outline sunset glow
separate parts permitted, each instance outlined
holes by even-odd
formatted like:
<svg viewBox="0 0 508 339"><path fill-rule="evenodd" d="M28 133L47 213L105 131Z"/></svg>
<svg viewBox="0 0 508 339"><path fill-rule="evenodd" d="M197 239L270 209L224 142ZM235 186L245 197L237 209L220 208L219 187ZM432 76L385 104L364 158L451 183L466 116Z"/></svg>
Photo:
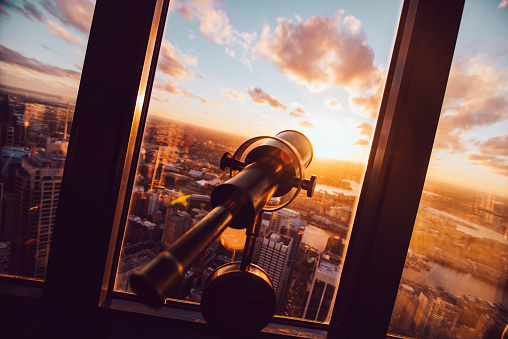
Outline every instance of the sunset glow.
<svg viewBox="0 0 508 339"><path fill-rule="evenodd" d="M326 1L297 3L293 1L236 2L216 0L171 1L150 107L150 114L250 137L258 135L273 135L282 130L295 129L303 132L312 140L316 156L366 163L390 59L402 2L398 0L371 3ZM475 1L467 1L431 162L429 177L458 183L504 195L508 194L508 10L505 1ZM0 8L0 83L5 86L47 93L61 98L63 102L75 100L94 6L93 2L86 0L3 1Z"/></svg>

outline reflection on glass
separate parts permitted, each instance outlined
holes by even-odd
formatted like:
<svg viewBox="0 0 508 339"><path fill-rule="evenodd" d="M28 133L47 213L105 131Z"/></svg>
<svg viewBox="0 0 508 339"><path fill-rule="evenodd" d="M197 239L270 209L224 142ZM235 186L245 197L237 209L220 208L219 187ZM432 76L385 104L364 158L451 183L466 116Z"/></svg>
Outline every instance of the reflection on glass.
<svg viewBox="0 0 508 339"><path fill-rule="evenodd" d="M392 315L389 333L421 338L500 338L508 321L508 135L508 61L507 57L508 45L508 5L507 1L489 2L467 0L464 12L431 161L398 293Z"/></svg>
<svg viewBox="0 0 508 339"><path fill-rule="evenodd" d="M303 193L286 208L263 214L261 233L257 240L253 260L267 271L274 285L278 303L277 315L328 322L340 274L354 209L359 193L400 12L401 1L374 2L368 6L333 1L307 2L224 2L210 1L172 1L159 61L137 172L115 286L115 290L130 292L129 276L173 243L210 211L210 191L229 178L218 166L224 152L234 152L244 141L257 136L272 136L286 129L299 130L309 138L314 147L314 159L305 173L318 175L318 184L313 199ZM241 258L244 240L233 239L237 234L228 231L227 238L219 239L197 258L172 291L171 297L194 302L200 301L206 279L218 266Z"/></svg>
<svg viewBox="0 0 508 339"><path fill-rule="evenodd" d="M0 7L0 170L0 274L44 280L67 148L68 141L83 59L95 1L43 1L3 2Z"/></svg>

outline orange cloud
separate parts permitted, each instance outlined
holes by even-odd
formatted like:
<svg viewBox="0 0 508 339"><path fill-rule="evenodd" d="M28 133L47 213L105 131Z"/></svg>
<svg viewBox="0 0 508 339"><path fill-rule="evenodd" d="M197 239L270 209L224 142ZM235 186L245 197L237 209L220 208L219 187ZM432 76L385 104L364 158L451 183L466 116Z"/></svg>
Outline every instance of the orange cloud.
<svg viewBox="0 0 508 339"><path fill-rule="evenodd" d="M502 134L500 135L494 136L490 138L486 141L478 144L478 149L484 154L494 155L499 156L508 156L508 134Z"/></svg>
<svg viewBox="0 0 508 339"><path fill-rule="evenodd" d="M340 110L344 108L337 98L330 96L324 100L324 102L325 106L331 109Z"/></svg>
<svg viewBox="0 0 508 339"><path fill-rule="evenodd" d="M286 105L284 105L277 99L271 96L266 93L261 89L257 87L253 87L249 89L248 88L247 94L248 93L253 101L257 103L263 104L267 103L272 107L278 109L286 109Z"/></svg>
<svg viewBox="0 0 508 339"><path fill-rule="evenodd" d="M186 55L181 52L168 41L164 40L162 44L161 49L160 55L158 61L158 70L168 76L179 79L189 78L194 79L196 75L188 69L184 64L195 66L197 65L197 58L190 56Z"/></svg>
<svg viewBox="0 0 508 339"><path fill-rule="evenodd" d="M216 8L220 5L213 0L191 0L189 1L176 2L175 6L171 7L171 10L180 13L185 18L189 20L196 18L200 21L200 25L199 29L201 33L215 43L220 45L233 42L237 33L230 24L227 14L223 10Z"/></svg>
<svg viewBox="0 0 508 339"><path fill-rule="evenodd" d="M362 146L366 146L370 145L370 142L362 139L360 139L356 141L353 145Z"/></svg>
<svg viewBox="0 0 508 339"><path fill-rule="evenodd" d="M464 156L473 164L480 165L488 167L492 173L508 177L508 160L504 157L500 157L492 155L486 154L471 153Z"/></svg>
<svg viewBox="0 0 508 339"><path fill-rule="evenodd" d="M340 13L336 13L333 17L324 17L312 16L306 22L297 17L296 23L281 17L278 25L272 33L269 26L265 25L260 40L254 49L254 55L272 62L282 73L286 74L289 78L306 85L312 90L320 90L333 86L345 86L357 88L370 87L378 82L381 77L379 70L373 65L374 57L374 51L368 44L360 21L350 15L342 19Z"/></svg>
<svg viewBox="0 0 508 339"><path fill-rule="evenodd" d="M81 43L84 41L80 37L74 36L67 30L63 27L52 21L48 19L47 22L49 29L50 34L57 37L61 37L68 42Z"/></svg>
<svg viewBox="0 0 508 339"><path fill-rule="evenodd" d="M289 116L297 117L301 117L305 115L306 113L303 107L299 106L301 107L297 107L287 114L291 115Z"/></svg>
<svg viewBox="0 0 508 339"><path fill-rule="evenodd" d="M373 131L373 126L367 123L363 122L364 123L361 123L355 128L359 129L359 133L364 136L369 137L369 138L372 137Z"/></svg>
<svg viewBox="0 0 508 339"><path fill-rule="evenodd" d="M508 69L500 69L488 64L481 58L477 57L460 60L453 64L451 70L438 128L435 147L455 152L464 148L459 146L462 132L490 125L508 118L508 101L507 97L508 83L505 79L508 74Z"/></svg>
<svg viewBox="0 0 508 339"><path fill-rule="evenodd" d="M156 84L156 86L155 87L160 90L173 94L178 95L182 94L182 90L181 89L180 91L179 84L172 80L168 80L163 83L165 84Z"/></svg>
<svg viewBox="0 0 508 339"><path fill-rule="evenodd" d="M301 120L299 121L298 122L298 123L301 127L306 128L315 128L315 126L312 122Z"/></svg>

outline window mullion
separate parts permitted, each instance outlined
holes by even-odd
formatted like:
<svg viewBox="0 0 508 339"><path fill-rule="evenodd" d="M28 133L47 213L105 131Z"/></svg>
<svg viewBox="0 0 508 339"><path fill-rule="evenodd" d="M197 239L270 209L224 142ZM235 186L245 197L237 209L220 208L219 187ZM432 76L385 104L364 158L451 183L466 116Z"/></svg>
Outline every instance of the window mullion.
<svg viewBox="0 0 508 339"><path fill-rule="evenodd" d="M385 337L409 244L435 136L463 8L464 0L445 1L433 0L427 1L407 0L404 5L389 73L366 173L337 296L332 321L333 337Z"/></svg>
<svg viewBox="0 0 508 339"><path fill-rule="evenodd" d="M79 90L56 218L44 292L44 298L49 305L56 307L68 306L72 298L72 309L85 311L97 308L107 286L118 229L119 222L115 222L115 212L119 198L126 190L125 167L129 172L133 154L133 142L142 123L142 111L146 109L153 79L153 65L158 55L158 33L162 30L159 21L164 22L169 0L131 1L111 1L97 0Z"/></svg>

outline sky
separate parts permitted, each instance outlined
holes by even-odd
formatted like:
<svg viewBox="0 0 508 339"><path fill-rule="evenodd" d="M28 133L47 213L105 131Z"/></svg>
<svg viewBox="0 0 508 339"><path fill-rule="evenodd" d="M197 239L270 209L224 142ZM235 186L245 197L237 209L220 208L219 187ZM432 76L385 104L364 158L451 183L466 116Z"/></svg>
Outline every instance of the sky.
<svg viewBox="0 0 508 339"><path fill-rule="evenodd" d="M181 1L173 0L170 5L150 107L150 114L161 116L245 136L274 135L281 130L296 129L307 135L313 144L316 156L366 163L402 5L401 0L371 1L323 1L265 0L255 1L197 0ZM467 0L429 170L428 177L508 195L508 0ZM87 0L0 0L0 84L50 93L71 101L75 100L95 2Z"/></svg>

